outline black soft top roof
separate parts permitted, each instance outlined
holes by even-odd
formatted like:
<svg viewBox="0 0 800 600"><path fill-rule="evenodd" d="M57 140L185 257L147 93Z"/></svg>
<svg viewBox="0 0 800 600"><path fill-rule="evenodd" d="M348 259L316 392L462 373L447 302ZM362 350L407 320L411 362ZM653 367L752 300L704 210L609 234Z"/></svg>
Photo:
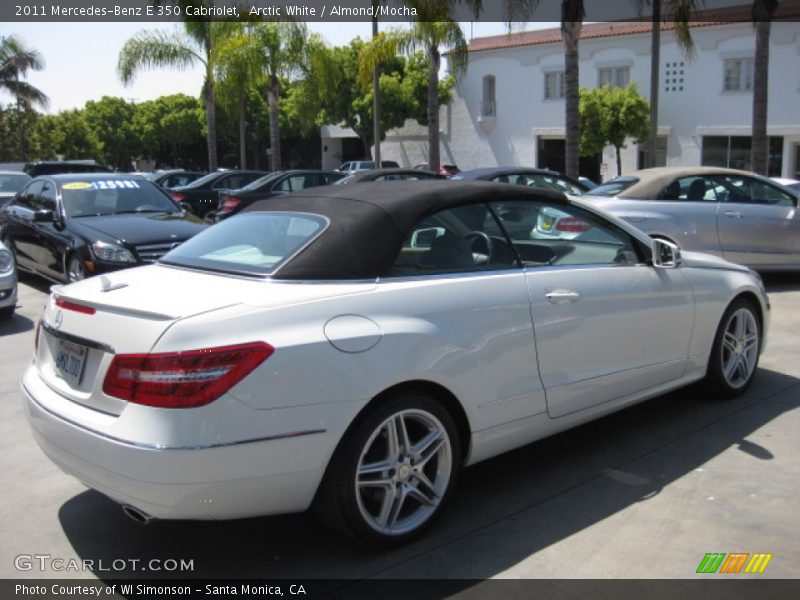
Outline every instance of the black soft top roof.
<svg viewBox="0 0 800 600"><path fill-rule="evenodd" d="M305 212L327 217L331 223L328 229L273 275L277 279L366 279L378 277L388 272L404 240L415 225L434 212L467 204L527 200L568 205L568 200L563 194L518 186L486 182L401 181L366 182L350 186L323 186L259 201L244 209L241 213L271 211Z"/></svg>

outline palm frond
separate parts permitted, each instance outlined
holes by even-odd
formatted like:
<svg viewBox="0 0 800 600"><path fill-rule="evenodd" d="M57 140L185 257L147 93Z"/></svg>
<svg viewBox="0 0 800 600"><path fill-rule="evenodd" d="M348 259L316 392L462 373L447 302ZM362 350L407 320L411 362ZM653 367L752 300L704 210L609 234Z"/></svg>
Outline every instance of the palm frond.
<svg viewBox="0 0 800 600"><path fill-rule="evenodd" d="M118 75L124 84L130 84L140 70L168 67L183 70L194 65L198 62L207 66L207 60L197 52L197 50L187 38L176 33L157 31L141 31L126 42L120 52L117 68Z"/></svg>

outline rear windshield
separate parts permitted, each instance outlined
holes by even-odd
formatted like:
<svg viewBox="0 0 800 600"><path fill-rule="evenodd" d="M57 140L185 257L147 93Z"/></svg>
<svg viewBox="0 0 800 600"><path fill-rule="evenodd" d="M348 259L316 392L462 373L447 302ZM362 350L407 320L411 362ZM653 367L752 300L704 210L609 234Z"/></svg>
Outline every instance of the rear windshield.
<svg viewBox="0 0 800 600"><path fill-rule="evenodd" d="M122 214L147 213L180 213L181 209L156 185L143 179L122 179L66 182L61 185L62 199L65 213L68 218Z"/></svg>
<svg viewBox="0 0 800 600"><path fill-rule="evenodd" d="M632 177L619 177L604 184L599 185L588 192L591 195L610 196L614 196L627 189L639 181L638 178Z"/></svg>
<svg viewBox="0 0 800 600"><path fill-rule="evenodd" d="M324 231L328 223L326 217L304 213L280 212L248 212L223 221L195 236L163 257L161 263L211 271L250 275L269 275Z"/></svg>

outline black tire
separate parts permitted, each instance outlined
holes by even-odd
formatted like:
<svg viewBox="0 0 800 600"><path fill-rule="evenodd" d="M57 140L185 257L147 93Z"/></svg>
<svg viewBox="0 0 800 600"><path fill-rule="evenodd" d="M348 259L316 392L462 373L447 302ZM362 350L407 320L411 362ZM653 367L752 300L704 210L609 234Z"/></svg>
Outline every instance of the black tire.
<svg viewBox="0 0 800 600"><path fill-rule="evenodd" d="M742 395L751 384L757 370L762 341L761 321L755 307L751 301L740 298L731 303L723 315L714 340L704 384L718 398L727 399ZM741 324L743 331L740 337L735 331L737 324Z"/></svg>
<svg viewBox="0 0 800 600"><path fill-rule="evenodd" d="M404 544L416 538L429 528L442 513L458 480L463 460L461 441L454 420L442 405L425 393L404 392L381 404L353 425L340 443L331 460L314 503L315 511L328 526L360 543L375 547L389 547ZM396 431L401 421L406 432L410 453L397 452L398 459L391 458L389 438L391 427ZM356 475L361 465L387 464L385 469L363 472L359 486ZM423 448L422 440L434 440L424 447L432 450L425 459L423 451L414 459L414 448ZM386 524L381 529L380 520L387 507ZM432 502L434 506L424 505L419 497ZM403 444L398 442L397 447L403 449ZM379 480L389 485L378 484Z"/></svg>
<svg viewBox="0 0 800 600"><path fill-rule="evenodd" d="M66 266L66 278L68 283L80 281L86 278L86 268L83 262L77 254L73 253L67 257Z"/></svg>
<svg viewBox="0 0 800 600"><path fill-rule="evenodd" d="M15 310L15 305L5 307L0 309L0 321L8 320L12 318L14 314Z"/></svg>

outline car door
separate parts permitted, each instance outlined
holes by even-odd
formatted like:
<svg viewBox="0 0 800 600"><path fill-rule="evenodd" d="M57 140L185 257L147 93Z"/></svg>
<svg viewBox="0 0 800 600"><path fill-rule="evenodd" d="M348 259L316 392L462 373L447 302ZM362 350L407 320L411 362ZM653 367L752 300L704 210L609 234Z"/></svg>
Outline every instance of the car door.
<svg viewBox="0 0 800 600"><path fill-rule="evenodd" d="M42 180L37 180L30 183L4 210L5 218L4 237L13 245L17 260L20 265L33 269L37 268L35 258L36 238L34 218L35 200L45 184Z"/></svg>
<svg viewBox="0 0 800 600"><path fill-rule="evenodd" d="M533 232L524 236L519 228L509 227L515 248L523 262L533 319L539 370L545 390L549 416L557 418L633 395L680 378L684 373L693 323L693 301L691 288L680 270L657 269L647 264L642 245L623 230L594 214L574 206L541 202L533 211L559 210L575 221L585 223L583 235L561 239L550 236L538 239ZM504 203L494 208L503 220L533 222L530 203Z"/></svg>
<svg viewBox="0 0 800 600"><path fill-rule="evenodd" d="M34 202L36 212L48 211L54 216L50 220L34 222L35 242L35 259L41 271L51 277L60 278L64 272L64 255L67 245L62 219L58 217L56 185L50 181L46 181L41 191L37 196Z"/></svg>
<svg viewBox="0 0 800 600"><path fill-rule="evenodd" d="M436 212L417 224L405 240L389 275L380 279L381 312L388 316L378 322L386 333L402 328L405 347L395 350L399 366L412 357L414 364L436 366L432 370L444 375L443 384L465 402L473 429L478 431L546 412L544 394L536 366L536 352L524 273L502 237L497 236L498 227L485 204L477 204ZM426 377L421 373L407 376Z"/></svg>
<svg viewBox="0 0 800 600"><path fill-rule="evenodd" d="M663 188L655 198L646 198L641 200L627 199L614 202L613 213L621 216L639 229L652 236L670 239L685 249L705 252L721 256L722 252L717 227L718 198L716 194L717 186L714 180L710 176L691 175L674 180Z"/></svg>
<svg viewBox="0 0 800 600"><path fill-rule="evenodd" d="M724 258L734 262L760 266L800 266L800 216L797 205L797 198L770 184L755 178L736 175L720 175L715 177L718 193L722 197L717 219L717 224Z"/></svg>

